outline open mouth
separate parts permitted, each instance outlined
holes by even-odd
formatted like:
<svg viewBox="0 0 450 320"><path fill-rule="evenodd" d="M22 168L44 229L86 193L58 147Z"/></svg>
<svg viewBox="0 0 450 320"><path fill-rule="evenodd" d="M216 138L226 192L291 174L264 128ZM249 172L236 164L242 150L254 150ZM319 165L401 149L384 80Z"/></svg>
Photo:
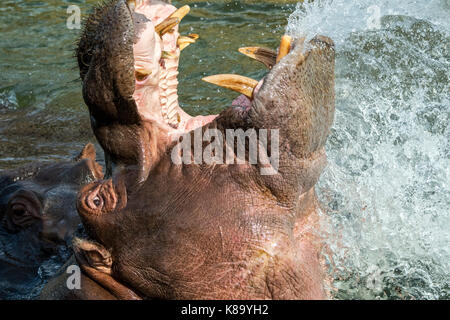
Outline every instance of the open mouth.
<svg viewBox="0 0 450 320"><path fill-rule="evenodd" d="M136 102L140 116L146 120L153 120L166 129L170 135L187 131L203 125L213 120L216 116L206 117L192 117L182 110L179 105L177 92L178 80L177 81L180 52L198 39L198 35L192 34L181 36L178 31L178 24L189 12L191 8L187 5L177 9L172 5L160 2L138 1L127 1L134 22L136 39L133 48L135 79L135 90L133 97Z"/></svg>
<svg viewBox="0 0 450 320"><path fill-rule="evenodd" d="M178 9L164 1L133 1L117 0L98 7L88 19L77 47L77 55L83 87L83 98L90 111L92 128L106 155L106 178L111 177L117 168L127 170L127 186L138 187L146 181L151 170L180 138L198 128L216 127L224 130L233 129L280 129L284 139L302 158L323 145L333 118L333 87L334 53L331 39L319 36L307 43L302 39L293 39L288 35L283 36L278 50L258 47L246 47L238 49L241 53L260 62L270 70L264 79L259 81L239 75L223 74L207 76L204 81L241 93L231 104L232 108L227 108L219 115L191 117L178 104L178 67L180 54L189 45L193 44L200 37L196 34L179 35L178 25L191 9L187 5ZM314 112L318 107L323 113ZM293 116L286 117L287 112Z"/></svg>
<svg viewBox="0 0 450 320"><path fill-rule="evenodd" d="M200 37L196 34L180 35L178 31L178 25L191 9L186 5L178 9L168 3L145 1L136 1L132 0L127 2L134 21L136 38L133 48L135 79L135 90L133 97L136 102L139 113L142 119L155 121L167 130L169 136L174 139L180 135L206 125L215 119L218 115L192 117L182 110L178 102L177 85L178 68L180 53L188 46L194 43ZM241 107L245 112L251 108L253 97L257 93L263 82L242 76L230 74L221 74L207 77L202 80L232 90L241 94L231 105L235 107ZM262 63L270 69L290 52L292 39L288 36L283 36L279 51L258 47L251 47L239 48L240 52Z"/></svg>

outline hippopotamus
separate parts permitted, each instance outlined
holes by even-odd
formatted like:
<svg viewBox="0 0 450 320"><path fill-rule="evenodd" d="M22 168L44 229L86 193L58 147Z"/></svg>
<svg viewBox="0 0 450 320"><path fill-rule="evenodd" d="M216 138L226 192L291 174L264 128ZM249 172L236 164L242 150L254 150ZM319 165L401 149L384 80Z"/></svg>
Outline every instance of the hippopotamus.
<svg viewBox="0 0 450 320"><path fill-rule="evenodd" d="M77 194L82 185L98 180L103 178L102 168L96 161L96 152L93 144L88 144L74 160L50 163L36 162L16 169L0 172L0 278L7 280L14 286L19 284L36 275L37 270L43 261L58 252L58 247L66 245L80 223L80 219L76 209L76 202Z"/></svg>
<svg viewBox="0 0 450 320"><path fill-rule="evenodd" d="M84 99L89 109L93 131L105 152L108 170L105 178L84 186L78 194L77 208L86 233L73 241L74 255L68 263L80 267L81 288L72 290L67 287L68 273L64 270L47 284L41 295L43 299L323 299L327 297L324 283L326 279L320 255L322 240L320 236L319 209L315 186L326 163L325 143L334 119L334 43L322 35L309 40L285 35L278 51L254 47L241 50L270 68L268 74L259 81L236 75L211 76L204 80L243 93L218 115L191 117L178 106L176 72L181 49L197 36L179 36L177 25L188 10L185 6L178 10L166 2L118 0L99 6L87 20L77 49ZM234 134L230 140L222 140L229 133Z"/></svg>

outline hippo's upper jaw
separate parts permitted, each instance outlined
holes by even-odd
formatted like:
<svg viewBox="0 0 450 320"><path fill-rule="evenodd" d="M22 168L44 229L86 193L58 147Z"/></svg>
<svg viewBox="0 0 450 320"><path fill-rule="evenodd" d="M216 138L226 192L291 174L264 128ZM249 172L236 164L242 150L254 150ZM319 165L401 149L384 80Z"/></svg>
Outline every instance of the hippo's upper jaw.
<svg viewBox="0 0 450 320"><path fill-rule="evenodd" d="M334 116L334 45L329 38L317 37L307 43L302 39L284 38L278 54L266 49L244 48L248 54L272 69L261 82L238 76L224 75L204 79L244 94L218 116L192 118L179 108L176 93L176 71L180 49L190 40L178 36L176 24L186 10L176 11L174 7L159 1L119 1L111 2L97 9L88 20L79 44L78 57L83 83L83 95L91 115L92 126L98 140L104 149L113 180L99 181L87 186L79 193L78 210L91 240L79 240L75 247L77 260L87 275L117 298L162 298L187 299L208 298L217 299L324 298L323 279L318 256L319 246L315 231L317 227L317 204L314 187L326 162L324 147ZM249 159L250 149L245 147L245 161L230 164L215 156L214 161L179 163L172 157L179 146L178 137L195 142L189 148L195 154L197 134L204 138L210 133L209 128L224 138L229 131L255 131L257 139L264 138L275 144L258 144L258 151L277 158L277 170L271 175L260 174L267 163L252 163ZM227 145L228 141L218 145L225 151L231 150L233 159L237 158L238 148ZM200 149L207 147L203 139Z"/></svg>
<svg viewBox="0 0 450 320"><path fill-rule="evenodd" d="M144 182L152 165L174 136L178 136L195 123L198 127L215 117L191 117L178 106L177 85L178 66L180 50L196 40L197 35L181 36L178 32L178 23L189 11L189 7L185 6L178 10L173 6L161 1L111 1L111 2L96 9L89 19L79 42L77 54L81 77L83 81L83 96L90 110L93 130L107 155L107 175L111 174L114 166L127 166L129 172L134 171L132 180L138 184Z"/></svg>

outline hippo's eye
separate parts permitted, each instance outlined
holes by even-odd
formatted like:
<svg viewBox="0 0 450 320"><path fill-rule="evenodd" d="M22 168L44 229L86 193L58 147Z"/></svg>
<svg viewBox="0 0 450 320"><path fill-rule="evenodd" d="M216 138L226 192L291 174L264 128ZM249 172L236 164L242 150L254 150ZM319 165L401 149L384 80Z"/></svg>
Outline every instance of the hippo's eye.
<svg viewBox="0 0 450 320"><path fill-rule="evenodd" d="M38 218L39 214L39 210L34 202L24 198L19 197L12 200L9 206L7 216L7 226L9 230L13 231L19 228L25 228L33 224Z"/></svg>
<svg viewBox="0 0 450 320"><path fill-rule="evenodd" d="M27 214L27 210L25 206L20 204L15 204L14 206L13 204L11 211L12 209L12 214L17 217L22 217L26 215Z"/></svg>

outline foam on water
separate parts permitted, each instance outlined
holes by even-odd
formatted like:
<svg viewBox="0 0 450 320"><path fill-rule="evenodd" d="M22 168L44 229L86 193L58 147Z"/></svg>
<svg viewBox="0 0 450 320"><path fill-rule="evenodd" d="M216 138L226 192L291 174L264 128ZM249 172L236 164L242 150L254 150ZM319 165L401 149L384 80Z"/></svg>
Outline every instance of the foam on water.
<svg viewBox="0 0 450 320"><path fill-rule="evenodd" d="M311 38L316 34L328 35L336 42L336 120L327 147L329 163L318 186L318 192L324 207L324 224L330 249L324 253L331 274L334 279L333 294L334 298L351 298L374 299L380 298L423 299L450 298L450 209L449 170L450 165L449 122L449 91L450 49L449 24L450 6L448 1L358 1L338 0L298 4L296 10L290 17L287 32L297 37L304 36ZM375 18L379 11L380 20Z"/></svg>

